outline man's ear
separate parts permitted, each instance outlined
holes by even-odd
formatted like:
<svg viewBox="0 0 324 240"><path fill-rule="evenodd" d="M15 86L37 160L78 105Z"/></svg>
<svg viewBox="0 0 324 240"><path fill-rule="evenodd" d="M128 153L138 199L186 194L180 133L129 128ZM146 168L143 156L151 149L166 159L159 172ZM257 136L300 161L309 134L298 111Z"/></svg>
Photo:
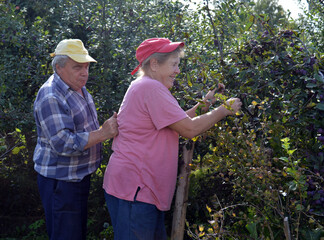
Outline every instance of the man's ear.
<svg viewBox="0 0 324 240"><path fill-rule="evenodd" d="M156 58L152 58L151 60L150 58L150 66L152 71L157 71L157 70L159 66L158 62Z"/></svg>
<svg viewBox="0 0 324 240"><path fill-rule="evenodd" d="M57 73L59 74L61 72L61 68L57 63L55 67Z"/></svg>

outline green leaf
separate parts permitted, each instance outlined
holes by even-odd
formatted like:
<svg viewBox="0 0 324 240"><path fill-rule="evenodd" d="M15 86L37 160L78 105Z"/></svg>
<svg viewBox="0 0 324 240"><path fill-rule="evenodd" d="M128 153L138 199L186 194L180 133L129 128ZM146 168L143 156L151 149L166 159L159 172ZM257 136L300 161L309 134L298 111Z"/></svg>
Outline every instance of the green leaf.
<svg viewBox="0 0 324 240"><path fill-rule="evenodd" d="M297 204L296 206L296 210L300 211L304 210L304 206L300 205L302 204Z"/></svg>
<svg viewBox="0 0 324 240"><path fill-rule="evenodd" d="M15 155L19 153L20 149L19 147L15 147L12 151L12 155L13 154Z"/></svg>
<svg viewBox="0 0 324 240"><path fill-rule="evenodd" d="M322 237L322 231L324 230L320 229L313 230L311 229L305 229L307 230L302 230L302 231L304 238L305 239L312 240L316 240L320 239L321 235Z"/></svg>
<svg viewBox="0 0 324 240"><path fill-rule="evenodd" d="M253 58L250 56L248 55L247 54L246 59L249 63L253 63Z"/></svg>
<svg viewBox="0 0 324 240"><path fill-rule="evenodd" d="M315 79L323 83L324 83L324 79L323 76L322 76L317 73L315 74L314 75Z"/></svg>
<svg viewBox="0 0 324 240"><path fill-rule="evenodd" d="M294 150L289 150L286 152L290 155L291 155L298 149L292 149Z"/></svg>
<svg viewBox="0 0 324 240"><path fill-rule="evenodd" d="M286 157L280 157L279 159L285 162L289 162L289 159Z"/></svg>
<svg viewBox="0 0 324 240"><path fill-rule="evenodd" d="M0 151L5 151L7 148L7 146L0 146Z"/></svg>
<svg viewBox="0 0 324 240"><path fill-rule="evenodd" d="M307 83L306 87L308 88L312 88L317 87L317 84L313 83Z"/></svg>
<svg viewBox="0 0 324 240"><path fill-rule="evenodd" d="M256 228L257 224L255 223L250 223L246 225L246 227L248 230L250 234L253 239L257 239L258 234L257 233L257 226Z"/></svg>
<svg viewBox="0 0 324 240"><path fill-rule="evenodd" d="M253 25L254 21L254 16L252 15L250 15L249 19L249 23L246 25L245 30L246 31Z"/></svg>
<svg viewBox="0 0 324 240"><path fill-rule="evenodd" d="M189 87L193 87L192 86L191 78L189 74L187 74L187 82Z"/></svg>
<svg viewBox="0 0 324 240"><path fill-rule="evenodd" d="M321 103L317 104L315 108L320 110L324 111L324 103Z"/></svg>
<svg viewBox="0 0 324 240"><path fill-rule="evenodd" d="M297 187L297 183L294 181L292 181L288 183L289 189L293 191L296 191Z"/></svg>
<svg viewBox="0 0 324 240"><path fill-rule="evenodd" d="M286 138L281 139L281 142L283 142L282 146L285 150L289 150L290 144L289 142L290 140L288 137Z"/></svg>

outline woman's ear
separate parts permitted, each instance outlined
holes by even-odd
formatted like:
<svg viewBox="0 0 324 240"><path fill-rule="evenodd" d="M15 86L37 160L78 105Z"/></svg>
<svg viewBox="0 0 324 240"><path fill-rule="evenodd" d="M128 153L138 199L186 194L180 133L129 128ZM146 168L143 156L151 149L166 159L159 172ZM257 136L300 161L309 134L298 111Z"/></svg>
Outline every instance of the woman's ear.
<svg viewBox="0 0 324 240"><path fill-rule="evenodd" d="M156 71L157 71L159 65L157 59L156 58L152 58L151 60L150 58L150 66L151 70L155 72Z"/></svg>

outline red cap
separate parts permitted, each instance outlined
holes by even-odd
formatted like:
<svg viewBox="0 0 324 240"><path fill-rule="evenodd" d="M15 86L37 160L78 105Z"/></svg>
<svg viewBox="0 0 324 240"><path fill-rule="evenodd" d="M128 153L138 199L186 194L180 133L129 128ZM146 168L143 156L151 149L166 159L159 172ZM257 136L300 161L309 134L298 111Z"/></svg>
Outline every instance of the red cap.
<svg viewBox="0 0 324 240"><path fill-rule="evenodd" d="M139 65L133 70L131 74L134 75L138 70L141 66L142 62L150 56L155 53L166 53L174 51L178 46L183 47L185 43L181 42L171 42L169 39L165 38L152 38L144 41L139 46L136 51L136 57L139 62Z"/></svg>

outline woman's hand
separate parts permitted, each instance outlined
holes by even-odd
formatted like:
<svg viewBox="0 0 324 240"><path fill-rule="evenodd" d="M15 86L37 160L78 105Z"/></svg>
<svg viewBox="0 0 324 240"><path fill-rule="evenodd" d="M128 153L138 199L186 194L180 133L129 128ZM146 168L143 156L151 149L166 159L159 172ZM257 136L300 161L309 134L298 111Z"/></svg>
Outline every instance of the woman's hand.
<svg viewBox="0 0 324 240"><path fill-rule="evenodd" d="M202 101L207 105L201 108L203 112L207 112L208 111L210 106L214 104L216 101L215 94L216 90L217 90L218 93L223 94L225 91L225 85L220 83L219 84L217 89L216 88L212 90L209 91L206 95Z"/></svg>
<svg viewBox="0 0 324 240"><path fill-rule="evenodd" d="M234 115L241 109L242 103L239 98L231 98L227 100L223 105L228 111L229 112L228 115Z"/></svg>

